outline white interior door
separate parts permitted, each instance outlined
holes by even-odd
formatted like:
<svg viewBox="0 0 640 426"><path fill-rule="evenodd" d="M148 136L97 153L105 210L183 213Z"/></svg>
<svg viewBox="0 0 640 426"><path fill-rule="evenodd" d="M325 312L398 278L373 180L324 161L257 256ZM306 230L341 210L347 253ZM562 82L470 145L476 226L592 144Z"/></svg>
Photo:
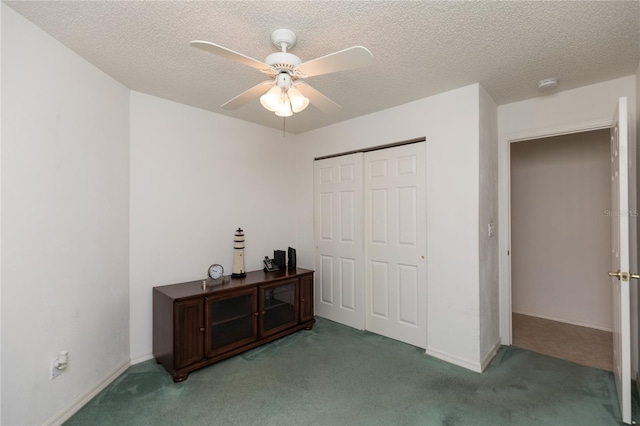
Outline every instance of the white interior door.
<svg viewBox="0 0 640 426"><path fill-rule="evenodd" d="M407 145L368 152L364 156L365 220L365 263L366 329L379 334L426 349L427 334L426 321L426 204L425 142Z"/></svg>
<svg viewBox="0 0 640 426"><path fill-rule="evenodd" d="M611 157L612 203L611 215L612 219L612 262L611 271L613 307L613 333L614 373L623 423L631 424L631 366L630 331L631 321L630 317L629 248L629 237L628 152L627 97L622 97L619 101L613 121L611 132Z"/></svg>
<svg viewBox="0 0 640 426"><path fill-rule="evenodd" d="M358 329L364 329L364 255L362 231L363 201L363 153L358 153L314 161L314 223L316 279L315 292L315 310L317 315Z"/></svg>

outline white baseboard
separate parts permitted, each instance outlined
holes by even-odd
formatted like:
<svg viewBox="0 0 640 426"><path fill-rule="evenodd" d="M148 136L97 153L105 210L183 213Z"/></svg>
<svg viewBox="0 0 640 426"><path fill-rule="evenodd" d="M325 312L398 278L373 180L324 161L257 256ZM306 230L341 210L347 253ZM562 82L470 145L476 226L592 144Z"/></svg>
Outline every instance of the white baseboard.
<svg viewBox="0 0 640 426"><path fill-rule="evenodd" d="M131 365L135 365L140 363L154 358L154 355L152 354L148 354L143 356L142 356L131 360Z"/></svg>
<svg viewBox="0 0 640 426"><path fill-rule="evenodd" d="M526 312L522 311L517 311L513 310L512 313L535 317L569 324L610 332L614 331L611 326L606 326L598 324L586 322L570 320L537 313Z"/></svg>
<svg viewBox="0 0 640 426"><path fill-rule="evenodd" d="M77 412L94 397L116 379L130 367L131 363L127 361L107 375L94 386L74 400L65 408L44 424L55 426L61 425Z"/></svg>
<svg viewBox="0 0 640 426"><path fill-rule="evenodd" d="M478 373L482 373L482 367L479 363L471 361L452 355L437 350L426 348L426 354L450 363Z"/></svg>
<svg viewBox="0 0 640 426"><path fill-rule="evenodd" d="M483 358L481 362L481 372L485 372L484 371L494 357L501 346L501 339L499 338Z"/></svg>
<svg viewBox="0 0 640 426"><path fill-rule="evenodd" d="M494 357L501 346L501 339L498 339L492 346L482 359L480 363L474 362L436 350L427 348L426 350L426 354L458 366L465 368L474 372L481 373L483 372Z"/></svg>

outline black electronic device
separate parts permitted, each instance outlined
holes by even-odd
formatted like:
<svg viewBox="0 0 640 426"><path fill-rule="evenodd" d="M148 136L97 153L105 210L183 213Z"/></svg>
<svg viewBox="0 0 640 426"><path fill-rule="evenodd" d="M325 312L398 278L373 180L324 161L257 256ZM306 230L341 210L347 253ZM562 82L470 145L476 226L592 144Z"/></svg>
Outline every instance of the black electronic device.
<svg viewBox="0 0 640 426"><path fill-rule="evenodd" d="M275 263L273 259L269 259L267 255L263 260L264 268L263 267L264 272L270 272L279 270L279 268Z"/></svg>
<svg viewBox="0 0 640 426"><path fill-rule="evenodd" d="M282 250L274 250L274 261L277 267L282 270L286 269L286 252Z"/></svg>
<svg viewBox="0 0 640 426"><path fill-rule="evenodd" d="M288 269L296 269L296 251L294 248L288 247Z"/></svg>

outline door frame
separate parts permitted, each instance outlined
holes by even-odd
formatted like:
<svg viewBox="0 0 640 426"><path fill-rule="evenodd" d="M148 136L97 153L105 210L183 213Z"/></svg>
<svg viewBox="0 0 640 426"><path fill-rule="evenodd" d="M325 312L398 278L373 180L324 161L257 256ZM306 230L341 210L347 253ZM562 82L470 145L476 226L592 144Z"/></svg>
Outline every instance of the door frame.
<svg viewBox="0 0 640 426"><path fill-rule="evenodd" d="M505 345L512 345L512 328L511 273L511 258L510 254L511 246L511 198L510 194L511 182L510 159L510 144L512 143L597 130L611 128L611 118L548 128L542 128L503 135L499 135L499 221L498 240L499 250L499 301L500 311L499 315L501 343Z"/></svg>

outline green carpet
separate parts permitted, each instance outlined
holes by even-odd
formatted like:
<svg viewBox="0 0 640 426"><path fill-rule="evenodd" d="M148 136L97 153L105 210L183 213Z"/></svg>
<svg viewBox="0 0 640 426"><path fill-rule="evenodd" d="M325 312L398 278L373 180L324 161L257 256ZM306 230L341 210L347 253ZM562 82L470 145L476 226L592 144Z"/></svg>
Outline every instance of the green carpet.
<svg viewBox="0 0 640 426"><path fill-rule="evenodd" d="M174 384L169 374L152 360L131 367L70 419L65 425L385 425L620 425L620 416L613 377L610 372L582 366L513 347L503 347L483 374L478 374L425 355L423 350L372 333L355 330L318 317L313 331L302 331L192 373L185 382ZM638 413L634 404L634 419Z"/></svg>

